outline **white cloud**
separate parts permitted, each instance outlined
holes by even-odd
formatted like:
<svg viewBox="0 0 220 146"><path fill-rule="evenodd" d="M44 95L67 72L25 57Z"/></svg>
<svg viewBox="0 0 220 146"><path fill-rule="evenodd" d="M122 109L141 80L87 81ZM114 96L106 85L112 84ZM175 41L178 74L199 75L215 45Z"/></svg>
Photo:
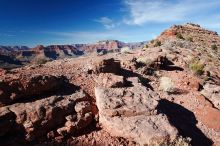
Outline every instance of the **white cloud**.
<svg viewBox="0 0 220 146"><path fill-rule="evenodd" d="M0 36L5 37L14 37L16 35L12 34L4 33L0 33Z"/></svg>
<svg viewBox="0 0 220 146"><path fill-rule="evenodd" d="M128 13L128 17L126 17L124 21L126 24L141 25L150 22L164 23L169 22L179 22L187 20L191 20L197 16L199 16L211 8L216 8L220 6L220 1L212 0L207 1L205 0L178 0L174 1L162 0L124 0L125 6L127 7Z"/></svg>
<svg viewBox="0 0 220 146"><path fill-rule="evenodd" d="M106 29L110 29L115 28L117 24L115 24L113 20L107 17L102 17L96 20L95 21L102 24Z"/></svg>
<svg viewBox="0 0 220 146"><path fill-rule="evenodd" d="M135 32L137 33L131 32L124 32L116 30L107 30L105 31L85 31L67 32L56 32L50 31L52 32L46 31L42 31L37 33L51 35L53 39L54 38L62 38L62 40L60 40L60 44L80 43L94 43L101 40L110 40L108 39L114 40L118 40L126 42L132 42L145 41L149 39L152 39L150 35L148 39L148 36L146 36L146 33L141 33ZM58 41L54 41L54 42L56 45ZM153 34L152 34L152 35L156 36Z"/></svg>

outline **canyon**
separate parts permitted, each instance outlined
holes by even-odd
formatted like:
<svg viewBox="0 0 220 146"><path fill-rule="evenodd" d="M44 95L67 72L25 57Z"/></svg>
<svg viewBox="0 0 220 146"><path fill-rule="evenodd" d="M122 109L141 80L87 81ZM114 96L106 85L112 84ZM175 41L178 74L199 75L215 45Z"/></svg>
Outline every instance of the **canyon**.
<svg viewBox="0 0 220 146"><path fill-rule="evenodd" d="M4 146L12 146L27 145L40 146L61 145L76 146L89 145L94 146L123 145L128 146L143 145L156 146L220 146L220 41L220 37L216 32L205 29L196 24L189 23L182 25L174 25L163 32L153 40L135 44L128 44L117 41L101 41L96 44L84 45L68 45L38 46L34 48L18 47L8 49L1 47L1 61L2 65L0 71L0 143ZM39 58L47 61L34 63Z"/></svg>

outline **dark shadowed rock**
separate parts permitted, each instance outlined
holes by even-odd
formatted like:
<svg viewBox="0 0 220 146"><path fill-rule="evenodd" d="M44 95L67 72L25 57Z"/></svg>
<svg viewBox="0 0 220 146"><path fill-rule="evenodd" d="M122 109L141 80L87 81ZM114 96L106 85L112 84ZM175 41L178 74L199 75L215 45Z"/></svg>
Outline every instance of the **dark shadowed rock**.
<svg viewBox="0 0 220 146"><path fill-rule="evenodd" d="M92 71L95 73L112 73L116 74L120 72L121 66L120 67L120 62L114 59L115 58L111 58L109 59L105 59L94 62L96 63L92 65Z"/></svg>

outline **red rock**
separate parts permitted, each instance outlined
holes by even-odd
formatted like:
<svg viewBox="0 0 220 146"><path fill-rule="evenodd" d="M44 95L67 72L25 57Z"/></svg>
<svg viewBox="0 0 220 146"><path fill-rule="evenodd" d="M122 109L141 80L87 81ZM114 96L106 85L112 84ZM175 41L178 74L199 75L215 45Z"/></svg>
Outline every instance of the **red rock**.
<svg viewBox="0 0 220 146"><path fill-rule="evenodd" d="M116 74L120 72L121 69L120 62L112 58L108 59L105 59L96 61L92 66L93 66L92 69L93 72L96 73L112 73Z"/></svg>
<svg viewBox="0 0 220 146"><path fill-rule="evenodd" d="M200 108L196 110L196 116L199 121L200 121L209 128L213 129L218 132L220 132L220 111L218 109L211 107L202 107L204 108Z"/></svg>
<svg viewBox="0 0 220 146"><path fill-rule="evenodd" d="M76 93L62 97L60 96L53 96L46 98L27 103L18 103L4 107L0 107L0 119L1 123L0 124L0 128L5 129L0 132L1 135L5 135L7 132L11 132L16 129L20 131L24 130L25 134L25 139L29 141L37 140L37 139L47 135L47 136L51 137L51 133L47 134L53 129L55 130L61 125L65 125L57 131L62 135L66 135L68 130L65 126L66 120L67 115L75 115L76 112L78 116L77 117L76 124L80 125L77 130L84 128L90 124L94 116L90 115L91 109L86 107L88 105L81 105L81 110L77 111L80 113L78 113L74 109L74 105L78 105L79 99L88 99L82 97L87 95L82 92L76 92ZM15 129L12 129L8 121L14 121L17 126ZM22 125L25 129L20 129L18 125ZM88 119L86 116L88 112L90 116ZM88 101L85 103L90 103ZM80 121L83 120L83 122Z"/></svg>
<svg viewBox="0 0 220 146"><path fill-rule="evenodd" d="M150 90L146 89L142 84L137 83L137 79L130 79L130 81L134 83L134 87L110 88L100 87L96 87L95 90L96 100L99 111L99 121L105 130L109 132L113 136L122 137L126 138L131 139L141 145L155 145L166 142L168 138L171 142L176 138L177 134L177 129L171 125L165 115L157 114L155 111L158 104L159 95L155 94Z"/></svg>
<svg viewBox="0 0 220 146"><path fill-rule="evenodd" d="M198 45L202 47L211 48L211 45L215 44L218 46L220 46L220 42L219 44L220 39L217 32L211 31L203 28L198 25L194 24L188 24L190 23L183 25L175 25L161 33L161 35L155 40L159 40L163 42L169 39L173 39L172 38L176 39L176 34L178 34L178 33L182 35L184 39L186 39L187 40L190 36L195 44L193 45Z"/></svg>
<svg viewBox="0 0 220 146"><path fill-rule="evenodd" d="M30 98L33 96L45 94L52 91L55 91L65 84L66 80L63 76L58 77L46 75L33 75L29 77L20 78L16 79L12 79L0 82L0 107L6 105L10 104L18 100L27 100L29 99L34 100Z"/></svg>
<svg viewBox="0 0 220 146"><path fill-rule="evenodd" d="M124 78L123 76L119 76L109 73L101 73L96 80L97 86L100 86L108 88L121 87L123 87L125 83L124 82Z"/></svg>

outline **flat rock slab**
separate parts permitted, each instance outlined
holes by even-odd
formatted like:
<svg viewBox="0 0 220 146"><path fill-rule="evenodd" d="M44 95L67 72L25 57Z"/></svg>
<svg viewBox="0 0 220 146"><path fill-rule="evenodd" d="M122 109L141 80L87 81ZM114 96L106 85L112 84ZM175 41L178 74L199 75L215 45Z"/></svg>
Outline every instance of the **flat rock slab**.
<svg viewBox="0 0 220 146"><path fill-rule="evenodd" d="M166 116L161 114L157 114L156 108L158 104L159 96L152 91L147 89L143 86L137 84L133 87L123 88L110 88L96 87L95 90L96 100L99 111L99 121L103 127L105 129L113 136L122 137L130 139L142 145L155 145L173 141L177 136L177 129L171 126Z"/></svg>

